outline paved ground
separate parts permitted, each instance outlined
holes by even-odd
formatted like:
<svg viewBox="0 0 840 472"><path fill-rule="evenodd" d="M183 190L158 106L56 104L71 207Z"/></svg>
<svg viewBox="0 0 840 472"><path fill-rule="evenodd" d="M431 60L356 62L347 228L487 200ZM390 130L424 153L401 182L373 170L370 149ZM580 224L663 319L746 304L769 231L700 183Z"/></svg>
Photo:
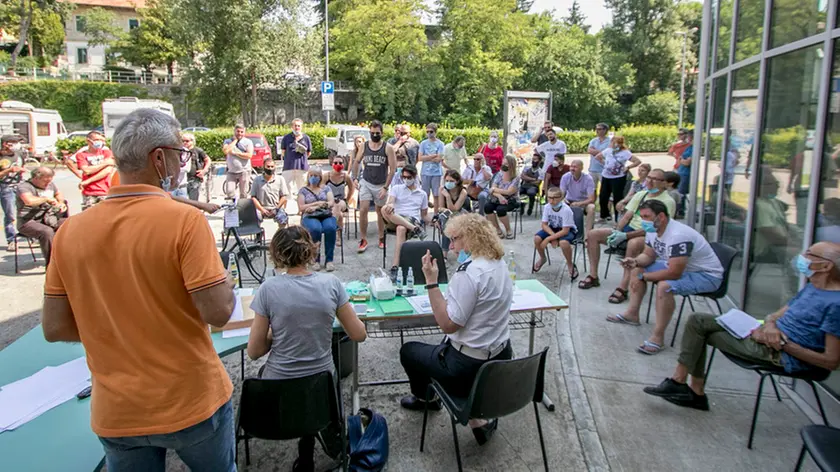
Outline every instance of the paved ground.
<svg viewBox="0 0 840 472"><path fill-rule="evenodd" d="M560 279L562 255L555 251L552 266L546 266L536 277L569 302L571 309L550 315L545 328L537 332L535 348L550 347L546 390L558 407L554 413L540 408L551 470L736 470L781 471L793 468L801 444L797 430L810 420L783 391L784 401L776 402L769 387L760 411L754 450L745 448L758 378L718 357L709 384L711 412L688 411L642 393L642 386L659 382L672 372L679 346L651 358L637 353L634 348L649 335L650 325L635 327L613 325L603 320L617 308L605 302L620 274L615 260L608 279L599 288L583 291L569 285L568 275ZM362 404L383 413L389 422L391 446L390 471L457 470L446 413L433 413L430 418L426 452L418 452L422 414L400 410L397 400L408 391L405 385L362 389ZM509 471L541 470L542 466L533 410L527 408L518 414L501 420L498 435L486 446L478 447L467 428L458 428L465 470ZM22 258L23 273L14 275L12 254L0 252L0 300L0 350L38 323L43 281L43 264L37 249L38 265ZM360 347L362 380L403 378L398 359L399 339L369 339ZM290 470L297 451L294 442L252 441L250 471ZM336 273L342 280L364 278L381 264L381 252L373 247L360 256L355 253L355 240L347 242L344 264L339 264ZM523 270L520 278L533 278L528 269L532 255L531 237L539 225L535 217L525 217L523 234L504 244L507 251L513 250ZM56 181L69 196L72 209L78 212L79 200L73 175L62 171ZM516 355L527 354L528 338L526 330L512 333ZM239 355L223 359L236 386L239 382ZM246 374L255 375L263 361L247 361ZM657 167L671 161L665 156L646 156ZM169 462L169 470L185 470L176 457ZM317 460L320 468L330 462L320 451ZM211 216L212 227L221 228L221 217ZM694 301L698 310L707 310L702 300ZM439 342L440 336L426 337L427 342ZM273 234L274 227L266 223L267 234ZM238 387L233 398L238 402ZM375 226L368 233L373 238Z"/></svg>

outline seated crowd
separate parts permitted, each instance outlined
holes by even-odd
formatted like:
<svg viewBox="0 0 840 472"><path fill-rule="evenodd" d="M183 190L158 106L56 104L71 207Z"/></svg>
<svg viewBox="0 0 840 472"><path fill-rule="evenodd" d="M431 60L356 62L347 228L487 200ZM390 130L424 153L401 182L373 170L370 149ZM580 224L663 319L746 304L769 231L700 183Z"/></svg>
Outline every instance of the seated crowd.
<svg viewBox="0 0 840 472"><path fill-rule="evenodd" d="M279 273L258 287L251 308L255 314L246 350L252 360L268 356L258 375L265 379L297 379L329 371L337 378L331 355L333 328L336 319L351 340L362 343L368 335L341 281L331 273L344 217L358 195L361 231L359 253L366 250L367 213L373 200L380 244L385 247L386 230L396 233L392 277L400 263L400 249L408 238L424 239L429 223L441 228L444 255L457 254L458 266L442 293L438 265L429 251L422 259L422 270L435 323L446 336L439 344L407 342L400 349L400 362L409 379L409 394L399 401L408 410L441 410L441 398L426 396L432 378L453 395L466 398L482 364L514 358L509 323L514 287L504 258L504 240L513 238L508 213L541 210L540 229L533 237L537 273L548 260L546 250L560 248L572 281L579 277L571 246L585 239L592 268L578 289L599 287L598 266L602 245L624 250L622 281L609 298L610 303L630 302L624 311L606 318L614 324L640 325L640 305L651 282L656 293L656 319L652 334L636 349L651 356L664 349L664 333L675 311L675 297L713 292L723 284L724 268L711 246L698 231L674 219L677 203L669 192L675 184L665 171L643 164L627 150L623 137L606 138L606 125L598 125L598 137L590 143L591 157L603 165L597 178L583 171L583 161L575 160L565 169L565 146L549 128L540 147L554 153L549 162L539 152L520 174L514 156L498 157L500 146L493 139L468 161L460 138L448 147L438 140L433 122L413 159L398 137L393 144L382 141L382 123L373 121L370 142L358 141L350 163L335 156L327 173L312 167L294 196L270 159L248 191L260 218L273 218L280 226L268 245L270 258ZM162 470L166 449L173 449L192 470L236 470L231 379L212 347L206 325L225 326L234 307L233 282L215 253L215 240L201 214L180 202L208 211L213 209L178 195L166 196L180 187L180 174L201 165L191 147L179 148L179 123L156 110L137 110L118 125L113 142L117 157L106 156L94 135L89 146L102 158L92 167L89 157L78 156L80 173L118 172L121 184L100 195L91 194L85 212L67 220L64 198L52 182L53 172L39 166L27 182L12 182L23 170L15 163L0 171L0 187L16 184L19 231L40 239L48 261L43 310L43 331L49 342L81 342L86 350L94 388L91 422L105 449L107 470ZM706 344L752 361L796 372L808 369L834 370L840 363L840 244L818 243L796 259L796 267L809 282L788 304L766 318L764 325L745 340L735 339L716 323L713 315L694 313L686 324L677 367L670 379L643 391L684 407L709 409L704 387ZM101 251L120 251L125 257L124 277L112 277L110 266L86 264ZM315 435L299 439L295 471L314 471ZM498 427L499 419L471 419L468 424L479 446L488 442ZM613 196L600 200L602 219L623 212L613 228L594 228L597 179ZM626 199L622 187L632 166L639 166L639 176ZM301 225L291 225L285 207L295 196ZM329 455L337 455L327 436L335 435L335 424L320 435ZM486 165L484 153L493 154L493 166ZM418 177L417 160L428 173ZM148 322L168 329L148 330Z"/></svg>

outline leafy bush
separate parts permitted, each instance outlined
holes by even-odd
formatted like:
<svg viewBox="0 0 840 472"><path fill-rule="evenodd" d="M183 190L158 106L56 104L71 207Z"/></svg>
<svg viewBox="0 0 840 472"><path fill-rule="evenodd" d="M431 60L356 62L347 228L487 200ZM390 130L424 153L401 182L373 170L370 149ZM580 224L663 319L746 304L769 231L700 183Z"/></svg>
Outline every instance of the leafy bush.
<svg viewBox="0 0 840 472"><path fill-rule="evenodd" d="M677 94L673 92L668 91L666 92L658 92L644 97L634 103L630 109L630 121L637 123L649 123L676 124L678 118L679 108L679 98Z"/></svg>
<svg viewBox="0 0 840 472"><path fill-rule="evenodd" d="M104 99L125 96L147 97L148 93L144 88L131 85L101 82L46 80L12 82L0 85L0 100L17 100L27 102L36 107L58 110L65 122L82 122L87 126L93 127L102 124L101 104Z"/></svg>

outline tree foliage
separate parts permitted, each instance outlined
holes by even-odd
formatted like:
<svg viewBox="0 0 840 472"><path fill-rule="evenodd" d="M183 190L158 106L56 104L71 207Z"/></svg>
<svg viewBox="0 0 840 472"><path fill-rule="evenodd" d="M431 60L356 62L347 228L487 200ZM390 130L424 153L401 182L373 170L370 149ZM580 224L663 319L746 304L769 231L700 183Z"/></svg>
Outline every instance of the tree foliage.
<svg viewBox="0 0 840 472"><path fill-rule="evenodd" d="M670 91L656 92L642 98L632 105L630 112L630 120L635 123L640 124L676 124L678 118L679 106L679 98L677 93Z"/></svg>
<svg viewBox="0 0 840 472"><path fill-rule="evenodd" d="M150 70L154 67L165 67L171 75L175 62L180 58L185 56L185 51L176 41L174 33L166 22L173 17L174 3L170 0L153 0L146 8L140 9L140 25L121 37L112 44L111 51L119 56L125 62Z"/></svg>
<svg viewBox="0 0 840 472"><path fill-rule="evenodd" d="M568 25L572 26L576 26L582 29L585 33L589 33L590 26L586 22L586 16L582 12L578 0L574 0L570 8L567 16L563 18L563 22Z"/></svg>
<svg viewBox="0 0 840 472"><path fill-rule="evenodd" d="M122 29L117 24L117 18L115 14L101 7L94 7L86 12L83 16L82 31L85 35L90 46L107 46L113 41L121 37L124 33Z"/></svg>

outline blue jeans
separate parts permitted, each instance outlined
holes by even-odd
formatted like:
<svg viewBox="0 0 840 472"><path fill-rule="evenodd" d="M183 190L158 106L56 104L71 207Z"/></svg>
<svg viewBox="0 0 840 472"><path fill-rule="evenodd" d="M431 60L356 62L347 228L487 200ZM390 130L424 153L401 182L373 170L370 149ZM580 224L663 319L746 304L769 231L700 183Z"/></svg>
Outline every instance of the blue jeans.
<svg viewBox="0 0 840 472"><path fill-rule="evenodd" d="M16 187L2 186L0 189L0 205L4 214L4 226L7 243L13 241L16 231L15 227L16 209Z"/></svg>
<svg viewBox="0 0 840 472"><path fill-rule="evenodd" d="M128 472L165 471L165 458L167 449L173 449L190 469L196 471L223 472L236 472L234 422L231 401L228 401L208 419L195 425L173 433L143 436L108 438L99 437L104 446L106 455L106 467L109 472Z"/></svg>
<svg viewBox="0 0 840 472"><path fill-rule="evenodd" d="M692 272L684 271L680 279L674 280L665 280L670 287L668 291L681 296L686 296L690 295L715 292L720 286L723 280L702 272ZM667 269L668 265L661 261L657 261L644 269L647 272L655 272Z"/></svg>
<svg viewBox="0 0 840 472"><path fill-rule="evenodd" d="M316 244L320 242L322 233L324 234L325 256L327 262L332 262L334 257L334 253L336 238L337 225L336 218L331 216L322 220L310 217L303 217L302 224L309 232L313 240ZM320 251L316 257L316 261L320 261Z"/></svg>

